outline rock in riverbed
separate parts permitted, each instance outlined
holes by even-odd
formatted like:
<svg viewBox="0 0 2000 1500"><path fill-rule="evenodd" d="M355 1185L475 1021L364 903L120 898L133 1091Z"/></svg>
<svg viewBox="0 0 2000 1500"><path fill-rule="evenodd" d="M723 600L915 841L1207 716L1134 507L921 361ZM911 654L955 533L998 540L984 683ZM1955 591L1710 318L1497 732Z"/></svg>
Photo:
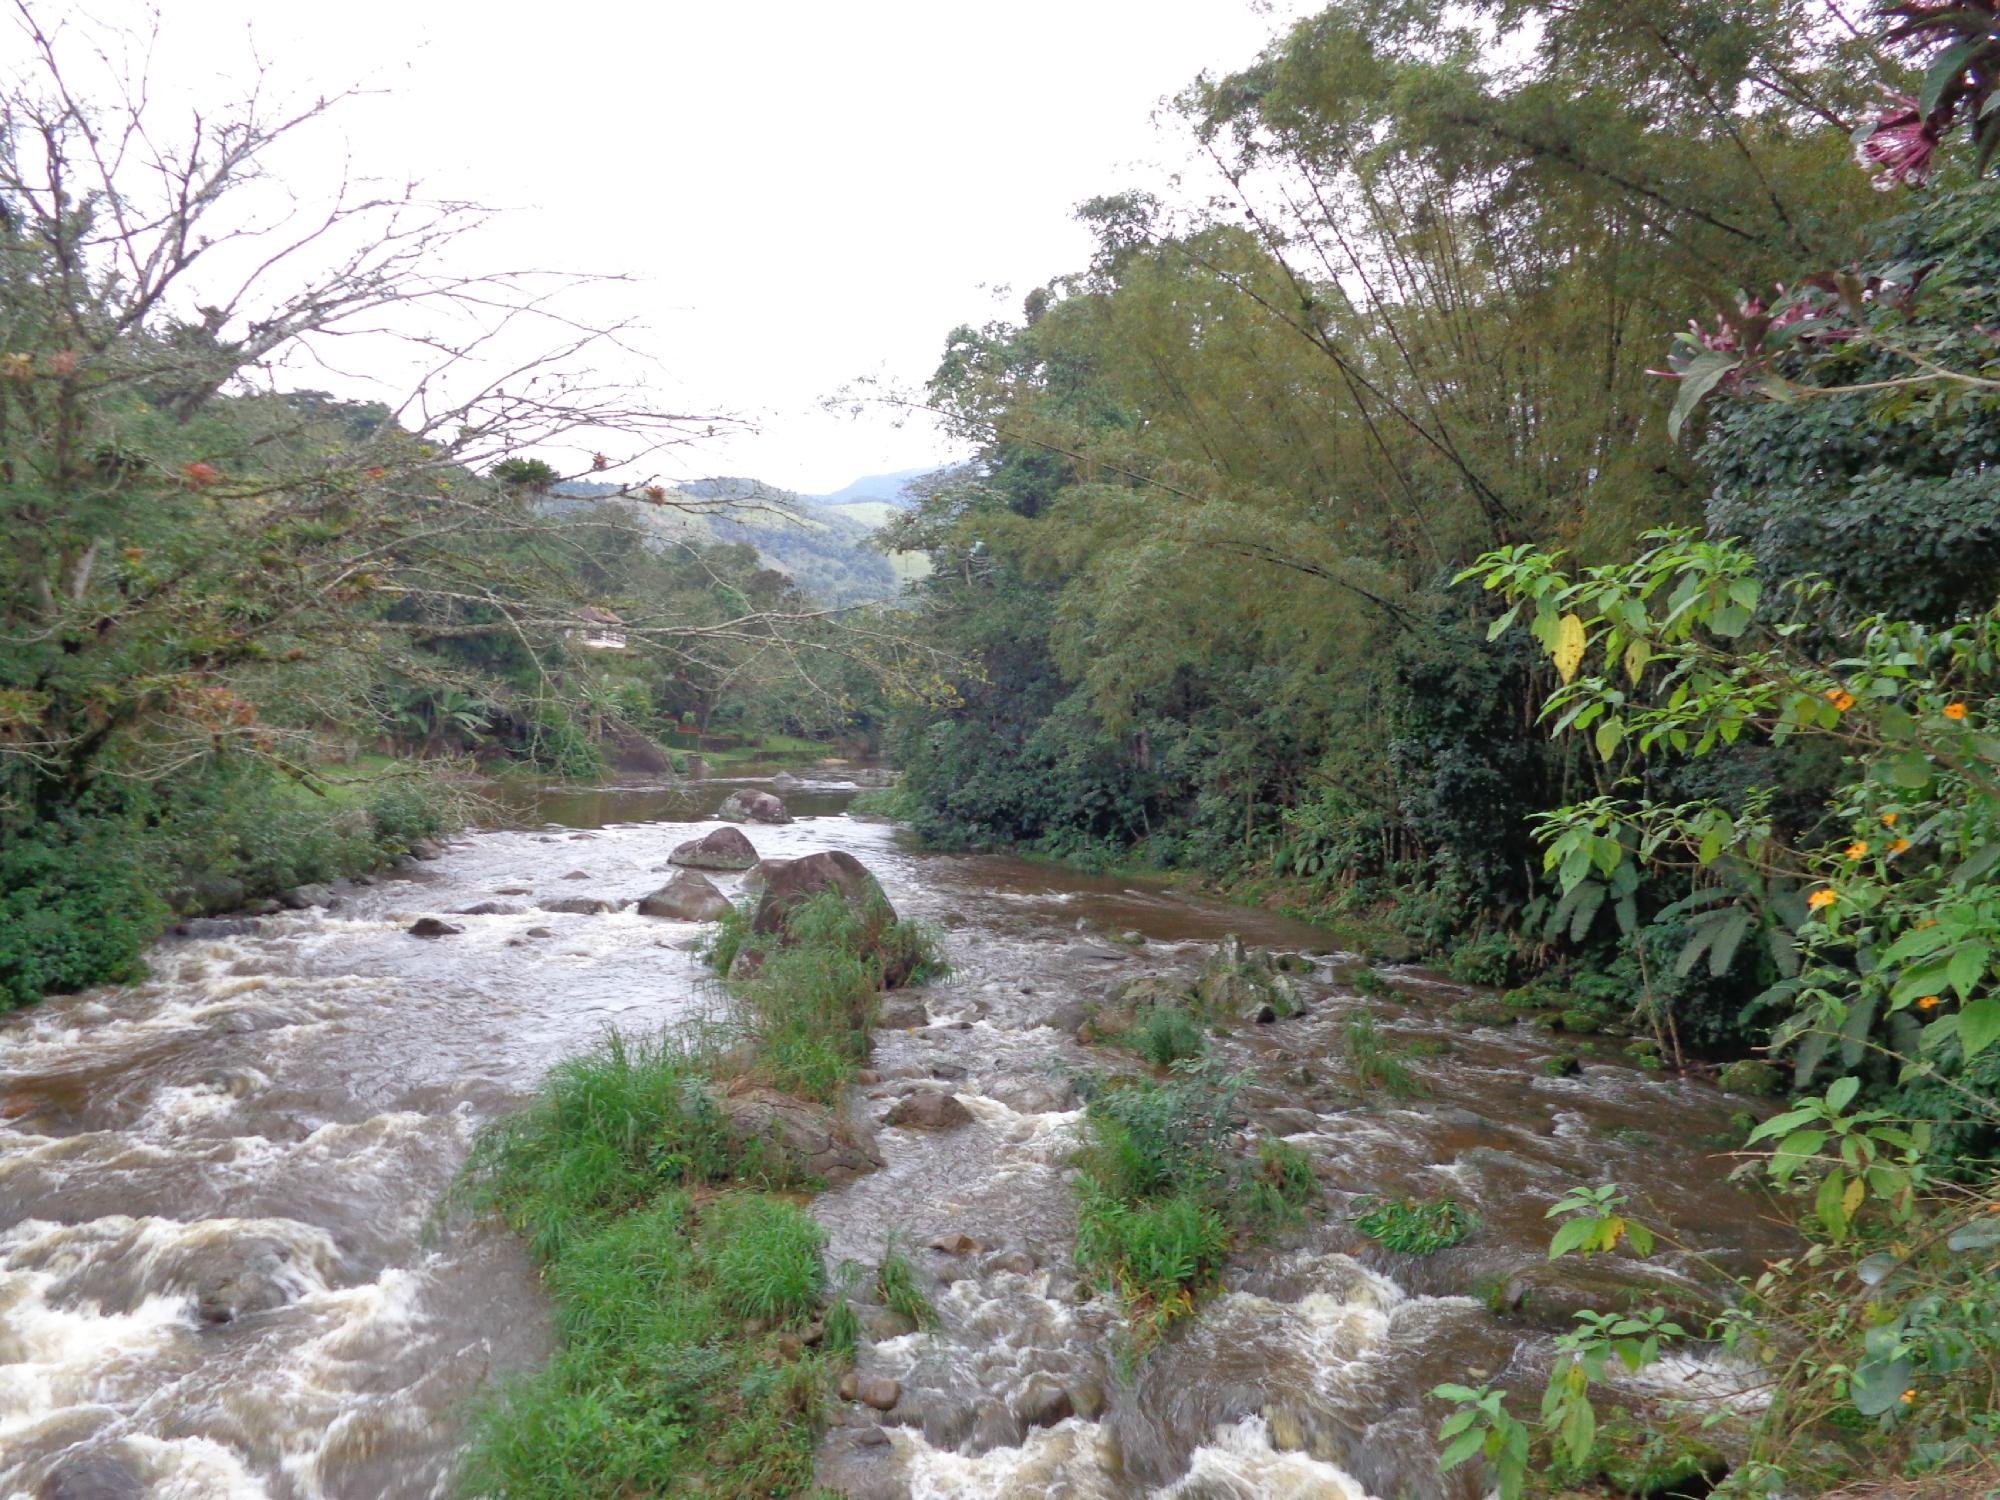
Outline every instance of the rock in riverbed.
<svg viewBox="0 0 2000 1500"><path fill-rule="evenodd" d="M727 796L715 815L724 821L745 821L769 824L787 824L794 820L782 800L771 793L749 789L738 789Z"/></svg>
<svg viewBox="0 0 2000 1500"><path fill-rule="evenodd" d="M758 864L759 856L748 838L736 827L722 827L701 837L681 843L669 855L669 864L690 868L723 871L748 870Z"/></svg>
<svg viewBox="0 0 2000 1500"><path fill-rule="evenodd" d="M692 870L682 870L661 888L640 899L636 910L644 916L691 922L717 921L731 910L731 904L718 888L704 876Z"/></svg>
<svg viewBox="0 0 2000 1500"><path fill-rule="evenodd" d="M764 1170L791 1180L818 1179L831 1188L880 1167L882 1160L872 1141L830 1109L768 1089L751 1087L718 1100L734 1157L754 1156Z"/></svg>
<svg viewBox="0 0 2000 1500"><path fill-rule="evenodd" d="M463 929L435 917L426 916L418 919L406 930L410 936L426 939L434 939L462 933Z"/></svg>
<svg viewBox="0 0 2000 1500"><path fill-rule="evenodd" d="M539 901L538 907L546 912L593 915L610 912L616 909L614 903L595 897L571 897Z"/></svg>
<svg viewBox="0 0 2000 1500"><path fill-rule="evenodd" d="M955 1128L971 1123L973 1115L955 1096L939 1090L919 1089L898 1100L886 1117L886 1124L908 1128L939 1130Z"/></svg>

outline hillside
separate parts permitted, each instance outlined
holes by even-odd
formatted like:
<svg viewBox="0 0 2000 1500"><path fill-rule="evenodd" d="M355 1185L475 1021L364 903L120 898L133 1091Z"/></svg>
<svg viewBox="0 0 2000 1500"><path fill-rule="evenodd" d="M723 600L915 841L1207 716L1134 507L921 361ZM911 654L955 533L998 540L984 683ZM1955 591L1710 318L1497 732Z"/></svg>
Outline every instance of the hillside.
<svg viewBox="0 0 2000 1500"><path fill-rule="evenodd" d="M719 476L677 486L676 495L690 501L731 502L727 510L693 511L620 498L617 486L578 480L560 485L550 505L564 509L584 501L616 507L660 546L696 537L751 545L768 566L788 574L810 596L830 606L869 603L895 598L904 584L928 574L929 558L915 554L886 556L869 545L872 535L895 514L916 503L905 495L911 483L931 471L913 470L865 477L827 496L806 496L747 477Z"/></svg>

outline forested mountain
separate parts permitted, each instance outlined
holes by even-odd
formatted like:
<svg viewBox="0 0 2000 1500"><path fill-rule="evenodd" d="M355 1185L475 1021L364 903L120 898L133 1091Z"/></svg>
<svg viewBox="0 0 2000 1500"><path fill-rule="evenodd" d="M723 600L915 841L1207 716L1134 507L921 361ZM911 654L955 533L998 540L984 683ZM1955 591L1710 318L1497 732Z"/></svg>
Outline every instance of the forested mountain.
<svg viewBox="0 0 2000 1500"><path fill-rule="evenodd" d="M702 538L750 545L767 566L790 577L804 594L830 607L874 603L896 598L904 582L927 574L930 560L922 553L887 551L875 541L882 527L916 503L907 487L929 471L913 470L902 474L864 478L832 496L809 496L778 489L751 478L715 477L673 487L671 493L691 502L677 506L650 502L617 486L576 479L556 486L548 503L552 512L575 513L565 501L586 500L612 508L660 548Z"/></svg>

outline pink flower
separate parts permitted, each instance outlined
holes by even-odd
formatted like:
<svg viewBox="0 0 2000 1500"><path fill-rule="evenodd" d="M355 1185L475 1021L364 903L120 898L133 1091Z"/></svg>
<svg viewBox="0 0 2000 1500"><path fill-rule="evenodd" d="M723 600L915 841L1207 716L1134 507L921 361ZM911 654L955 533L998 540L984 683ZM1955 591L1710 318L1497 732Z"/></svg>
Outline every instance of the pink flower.
<svg viewBox="0 0 2000 1500"><path fill-rule="evenodd" d="M1857 156L1863 166L1878 173L1877 187L1886 190L1898 183L1915 187L1928 180L1933 156L1941 140L1939 127L1921 113L1915 100L1899 96L1894 106L1884 111L1857 147Z"/></svg>

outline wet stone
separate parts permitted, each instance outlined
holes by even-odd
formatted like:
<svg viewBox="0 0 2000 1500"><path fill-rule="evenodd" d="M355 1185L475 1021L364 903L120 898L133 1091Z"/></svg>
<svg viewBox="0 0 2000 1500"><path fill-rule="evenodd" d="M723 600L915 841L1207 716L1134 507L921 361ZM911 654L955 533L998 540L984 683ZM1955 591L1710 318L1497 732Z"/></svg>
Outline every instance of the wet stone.
<svg viewBox="0 0 2000 1500"><path fill-rule="evenodd" d="M996 1399L979 1403L969 1446L971 1453L978 1454L999 1448L1020 1446L1024 1438L1026 1422L1005 1404Z"/></svg>
<svg viewBox="0 0 2000 1500"><path fill-rule="evenodd" d="M975 1253L984 1248L979 1242L961 1232L938 1236L930 1241L926 1247L952 1256L963 1256Z"/></svg>
<svg viewBox="0 0 2000 1500"><path fill-rule="evenodd" d="M745 821L769 824L786 824L794 820L781 799L770 793L740 788L729 795L718 809L716 818L727 821Z"/></svg>
<svg viewBox="0 0 2000 1500"><path fill-rule="evenodd" d="M139 1500L148 1493L148 1483L115 1454L86 1452L65 1457L58 1462L36 1491L36 1500Z"/></svg>
<svg viewBox="0 0 2000 1500"><path fill-rule="evenodd" d="M586 897L573 897L545 900L538 903L542 910L554 913L593 915L608 913L616 909L613 903L598 898Z"/></svg>
<svg viewBox="0 0 2000 1500"><path fill-rule="evenodd" d="M759 864L759 856L748 838L736 827L723 827L699 838L680 843L669 856L668 864L688 868L728 871L747 871Z"/></svg>
<svg viewBox="0 0 2000 1500"><path fill-rule="evenodd" d="M409 935L424 939L434 939L462 933L462 928L445 922L438 918L426 916L418 919L406 930Z"/></svg>
<svg viewBox="0 0 2000 1500"><path fill-rule="evenodd" d="M566 881L586 880L592 878L589 872L578 869L563 874L560 878Z"/></svg>
<svg viewBox="0 0 2000 1500"><path fill-rule="evenodd" d="M1014 1412L1027 1427L1053 1427L1076 1413L1074 1402L1068 1389L1053 1378L1038 1374L1031 1379L1026 1389L1015 1402Z"/></svg>
<svg viewBox="0 0 2000 1500"><path fill-rule="evenodd" d="M901 1399L902 1389L899 1381L885 1377L877 1377L861 1382L858 1394L862 1403L876 1410L886 1412L895 1407Z"/></svg>
<svg viewBox="0 0 2000 1500"><path fill-rule="evenodd" d="M524 909L518 905L499 901L483 901L457 910L452 914L461 915L501 915L508 916L521 914Z"/></svg>
<svg viewBox="0 0 2000 1500"><path fill-rule="evenodd" d="M878 1012L876 1025L882 1029L901 1030L921 1028L929 1024L929 1014L922 1000L912 997L885 1000Z"/></svg>
<svg viewBox="0 0 2000 1500"><path fill-rule="evenodd" d="M984 1270L989 1274L1000 1274L1031 1275L1037 1268L1037 1261L1028 1251L1015 1249L1002 1252L991 1257L984 1263Z"/></svg>
<svg viewBox="0 0 2000 1500"><path fill-rule="evenodd" d="M917 1323L905 1313L890 1308L873 1308L861 1312L860 1321L864 1332L872 1343L881 1343L904 1337L917 1331Z"/></svg>
<svg viewBox="0 0 2000 1500"><path fill-rule="evenodd" d="M640 899L637 906L639 914L650 917L691 922L709 922L718 920L731 910L731 904L718 888L704 876L691 869L682 869L664 886Z"/></svg>
<svg viewBox="0 0 2000 1500"><path fill-rule="evenodd" d="M939 1130L955 1128L971 1123L973 1117L968 1109L954 1096L938 1090L920 1089L898 1100L886 1117L888 1125L909 1128Z"/></svg>

